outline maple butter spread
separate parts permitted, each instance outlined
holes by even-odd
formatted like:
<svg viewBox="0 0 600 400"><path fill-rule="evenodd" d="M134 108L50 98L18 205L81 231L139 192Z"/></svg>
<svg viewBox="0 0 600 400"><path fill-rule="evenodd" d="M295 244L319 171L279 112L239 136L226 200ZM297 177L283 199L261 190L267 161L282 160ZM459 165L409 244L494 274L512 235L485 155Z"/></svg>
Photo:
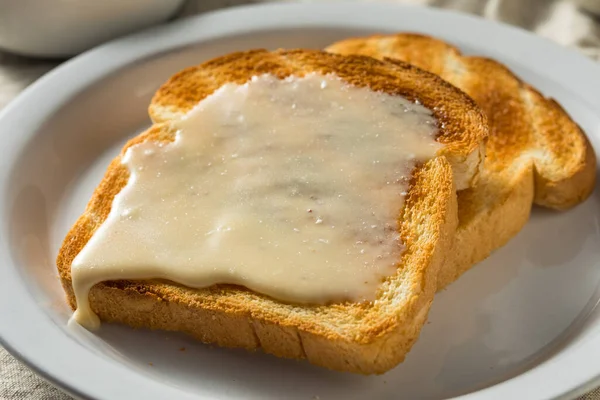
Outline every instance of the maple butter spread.
<svg viewBox="0 0 600 400"><path fill-rule="evenodd" d="M403 98L349 85L334 75L310 75L280 79L270 75L256 76L243 85L225 84L175 123L177 131L174 142L149 141L129 147L121 162L131 171L128 183L114 199L110 214L72 263L72 280L78 308L74 320L91 329L100 324L90 307L88 295L92 286L103 281L125 279L165 279L196 289L218 284L237 284L282 301L301 303L324 303L349 300L358 301L373 299L382 280L396 271L403 250L399 235L399 221L412 170L416 164L434 156L441 146L435 141L436 123L430 110Z"/></svg>

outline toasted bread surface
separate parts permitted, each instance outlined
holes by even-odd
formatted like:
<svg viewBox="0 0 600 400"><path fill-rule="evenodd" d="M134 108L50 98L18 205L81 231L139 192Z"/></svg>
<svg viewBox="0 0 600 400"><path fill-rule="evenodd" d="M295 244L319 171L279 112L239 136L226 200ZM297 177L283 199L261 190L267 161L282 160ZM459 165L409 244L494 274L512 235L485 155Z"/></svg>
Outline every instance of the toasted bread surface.
<svg viewBox="0 0 600 400"><path fill-rule="evenodd" d="M315 364L333 369L367 374L385 372L401 361L416 339L425 320L436 288L438 272L457 226L456 189L453 180L455 173L445 155L440 155L415 170L403 210L399 216L400 236L406 248L399 263L397 273L383 281L374 302L344 303L314 306L286 304L243 288L231 285L218 285L203 289L192 289L171 282L157 280L104 282L93 287L89 295L91 306L103 321L123 323L135 327L185 332L205 342L223 346L262 350L281 357L304 358ZM83 214L65 238L57 259L60 278L71 307L76 307L71 278L71 263L109 214L114 197L126 184L130 174L120 161L128 147L148 140L173 141L176 130L168 118L175 118L207 96L225 82L243 83L260 73L270 73L282 78L292 74L301 76L309 72L334 73L349 83L421 101L426 107L439 107L433 112L443 123L438 140L457 151L444 154L479 154L488 127L481 112L468 97L439 79L414 67L381 62L365 57L346 57L322 52L297 50L272 52L253 51L225 56L177 74L159 91L151 108L154 120L160 120L147 131L130 141L111 164ZM479 169L478 161L470 173L464 172L465 182L472 182ZM450 105L439 99L453 99Z"/></svg>
<svg viewBox="0 0 600 400"><path fill-rule="evenodd" d="M244 83L252 76L268 73L281 78L292 75L301 77L308 73L334 74L348 83L360 87L367 86L373 90L402 96L411 101L417 101L432 111L440 126L438 142L443 143L442 155L446 156L455 174L455 184L459 190L473 186L478 178L485 149L484 144L487 139L487 121L473 101L462 92L438 77L406 63L383 63L372 58L357 55L335 58L318 51L296 50L281 50L273 53L262 50L235 53L209 61L198 66L189 67L174 75L156 93L149 107L149 113L154 123L178 119L194 107L197 103L227 82Z"/></svg>
<svg viewBox="0 0 600 400"><path fill-rule="evenodd" d="M478 186L460 192L458 196L459 224L453 248L440 271L439 289L443 289L476 263L484 259L494 250L502 246L518 233L528 220L532 203L559 210L566 209L580 203L589 196L593 189L595 180L596 162L594 151L582 130L556 102L543 96L535 89L522 81L503 65L493 60L481 57L463 56L458 49L438 39L418 34L401 33L392 35L378 35L364 38L348 39L329 46L326 50L341 54L359 54L381 59L392 59L410 63L438 75L470 95L486 114L490 125L490 136L487 145L484 165Z"/></svg>

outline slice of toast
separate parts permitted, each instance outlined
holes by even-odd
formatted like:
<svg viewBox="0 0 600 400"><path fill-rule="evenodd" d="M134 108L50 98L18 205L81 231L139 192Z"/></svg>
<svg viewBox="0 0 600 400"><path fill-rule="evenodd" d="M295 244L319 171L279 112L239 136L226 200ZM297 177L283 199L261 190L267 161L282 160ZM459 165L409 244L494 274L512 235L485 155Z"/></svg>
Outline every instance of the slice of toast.
<svg viewBox="0 0 600 400"><path fill-rule="evenodd" d="M477 187L458 193L459 223L453 246L438 279L439 290L443 289L476 263L484 259L515 236L528 220L532 204L560 210L579 204L591 194L595 183L596 161L594 151L581 129L555 101L545 97L536 90L522 81L503 65L491 59L461 55L458 49L438 39L417 34L401 33L343 40L328 47L327 51L342 54L359 54L381 59L391 58L412 64L436 74L471 96L487 115L490 125L490 133L483 170Z"/></svg>
<svg viewBox="0 0 600 400"><path fill-rule="evenodd" d="M405 246L396 274L385 279L372 302L307 305L286 304L243 288L231 285L217 285L203 289L192 289L165 280L111 281L95 285L89 295L91 306L102 321L123 323L133 327L179 331L189 334L205 342L222 346L258 349L282 357L307 359L312 363L332 369L367 374L384 372L401 362L416 339L425 320L435 292L437 275L457 224L456 194L453 177L468 187L478 174L487 127L485 116L468 96L436 76L406 64L392 64L361 56L341 56L323 52L300 50L269 52L258 50L227 55L178 73L159 90L151 108L155 120L162 120L128 143L118 157L112 161L102 181L95 191L85 211L66 236L57 259L59 275L71 307L76 307L71 278L71 263L109 214L114 196L127 184L129 172L121 162L127 148L147 140L174 141L174 125L167 119L179 117L226 82L244 83L253 76L268 73L281 79L291 75L302 76L308 73L333 74L350 84L405 97L432 110L439 124L437 141L446 144L440 155L415 169L400 219L400 236ZM452 170L449 160L454 160L456 171Z"/></svg>

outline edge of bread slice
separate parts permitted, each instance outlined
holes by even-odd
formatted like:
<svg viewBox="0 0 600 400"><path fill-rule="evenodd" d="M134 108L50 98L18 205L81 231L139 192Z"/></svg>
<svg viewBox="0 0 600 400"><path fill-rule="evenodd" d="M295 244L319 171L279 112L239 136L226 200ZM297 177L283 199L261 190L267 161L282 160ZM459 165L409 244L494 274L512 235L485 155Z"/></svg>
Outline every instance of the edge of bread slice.
<svg viewBox="0 0 600 400"><path fill-rule="evenodd" d="M458 198L459 224L453 248L440 272L438 287L442 289L454 281L463 273L514 237L528 221L532 204L559 210L567 209L585 200L592 192L595 184L596 162L594 151L584 133L555 100L545 97L534 88L522 81L501 63L484 57L462 55L457 48L441 40L420 34L400 33L342 40L328 47L327 51L340 54L359 54L387 60L392 59L410 63L438 75L471 96L487 115L490 126L490 135L487 145L485 163L477 186L459 193Z"/></svg>
<svg viewBox="0 0 600 400"><path fill-rule="evenodd" d="M232 54L180 72L159 90L152 108L155 121L168 112L170 117L181 115L226 82L244 83L256 75L269 73L281 78L315 72L322 74L333 73L348 83L406 97L431 109L440 123L438 140L446 144L445 152L415 169L403 210L399 216L400 237L405 246L396 274L384 279L373 302L302 305L286 304L238 286L218 285L203 289L192 289L165 280L111 281L95 285L89 293L90 305L102 321L123 323L133 327L179 331L220 346L262 350L280 357L308 359L311 363L332 369L367 374L384 372L401 362L418 336L425 321L435 292L437 275L457 225L456 190L453 180L455 175L446 155L467 161L472 152L480 156L487 133L486 117L466 95L437 77L411 66L381 62L368 57L335 55L317 51L298 50L270 52L261 50ZM147 131L128 142L118 157L113 160L83 213L66 236L57 259L59 275L71 307L76 307L71 278L71 263L109 214L114 197L128 182L129 172L121 162L127 148L147 140L172 141L175 136L174 124L164 118ZM467 184L476 178L479 162L457 175Z"/></svg>

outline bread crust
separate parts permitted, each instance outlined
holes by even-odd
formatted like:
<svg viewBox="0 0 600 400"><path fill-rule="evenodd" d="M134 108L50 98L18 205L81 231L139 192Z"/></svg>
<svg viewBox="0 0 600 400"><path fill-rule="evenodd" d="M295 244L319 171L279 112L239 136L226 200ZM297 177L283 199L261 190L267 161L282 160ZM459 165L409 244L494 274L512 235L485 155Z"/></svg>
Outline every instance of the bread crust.
<svg viewBox="0 0 600 400"><path fill-rule="evenodd" d="M383 281L374 302L350 303L308 306L282 303L244 288L231 285L217 285L204 289L192 289L171 282L157 280L104 282L94 286L89 295L91 307L103 321L124 323L133 327L179 331L189 334L204 342L222 346L261 350L280 357L308 359L311 363L332 369L366 374L383 373L402 361L416 339L425 320L436 289L439 269L451 243L458 222L456 195L452 168L446 156L438 156L415 170L400 220L400 235L406 247L396 274ZM477 154L487 134L486 118L469 98L451 86L414 67L381 62L365 57L346 57L304 50L268 52L259 50L225 56L178 73L158 92L151 109L156 122L150 129L127 143L119 156L113 160L83 213L67 235L57 257L59 276L71 308L76 307L71 278L71 263L109 214L114 196L125 186L130 174L120 161L128 147L148 140L173 141L175 132L173 125L161 113L176 114L175 109L187 110L225 82L243 83L258 73L270 73L282 78L291 74L302 75L309 72L334 73L351 84L419 100L426 106L433 104L439 105L436 116L446 123L440 130L439 140L457 151L446 154ZM451 103L440 102L439 98L455 100ZM477 174L473 172L467 181L472 181ZM473 149L470 153L464 147Z"/></svg>
<svg viewBox="0 0 600 400"><path fill-rule="evenodd" d="M436 74L470 95L486 114L490 125L490 134L486 150L486 157L477 187L458 193L459 224L453 248L440 271L438 290L443 289L475 264L488 256L496 249L504 245L521 230L529 218L532 203L556 210L568 209L584 201L593 192L596 172L596 159L593 149L584 133L555 100L543 96L534 88L522 81L502 64L488 58L462 55L457 48L438 39L418 34L401 33L343 40L328 47L327 51L342 54L359 54L381 59L391 58L407 62Z"/></svg>

